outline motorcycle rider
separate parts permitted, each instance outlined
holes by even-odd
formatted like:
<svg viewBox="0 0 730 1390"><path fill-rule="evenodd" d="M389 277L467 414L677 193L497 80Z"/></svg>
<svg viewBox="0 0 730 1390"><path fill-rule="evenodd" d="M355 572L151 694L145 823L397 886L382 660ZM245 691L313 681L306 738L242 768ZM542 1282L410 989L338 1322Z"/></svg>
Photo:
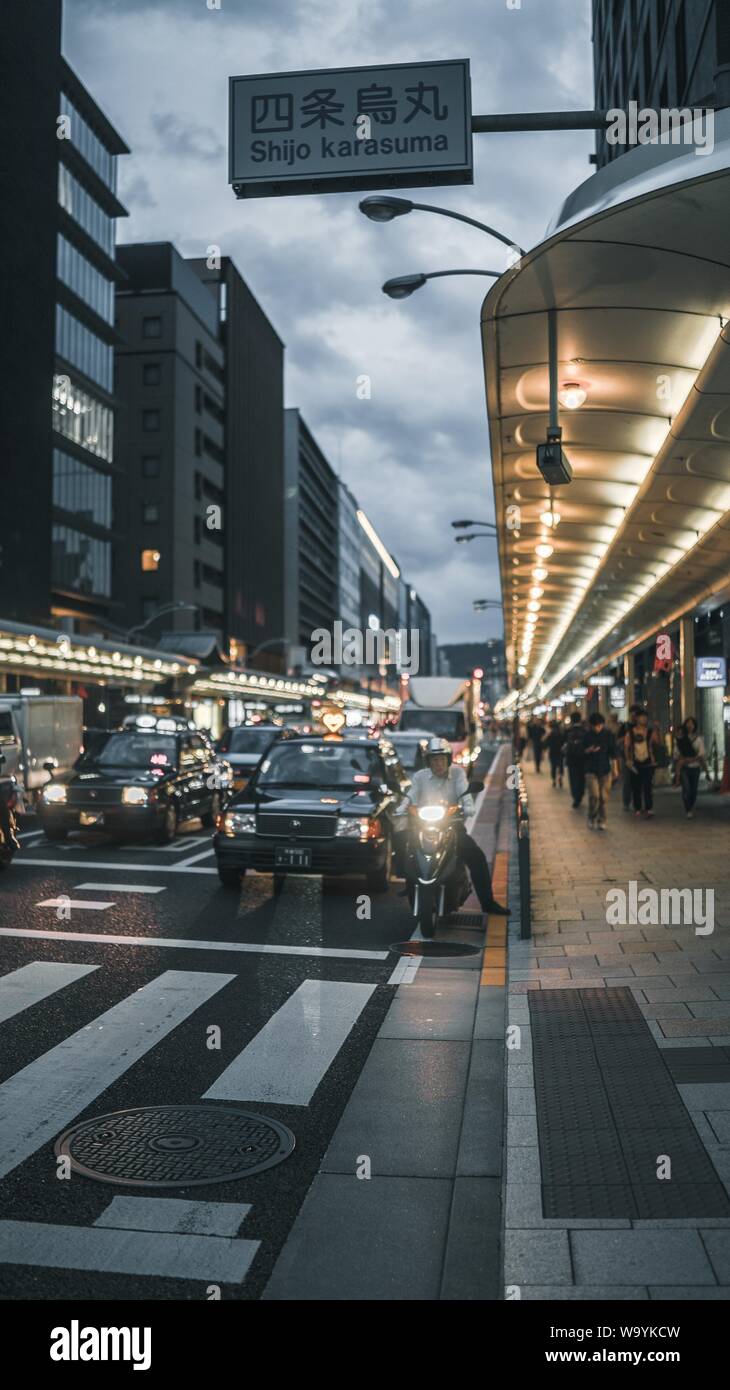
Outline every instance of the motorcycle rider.
<svg viewBox="0 0 730 1390"><path fill-rule="evenodd" d="M417 807L436 804L451 805L460 804L466 817L474 813L474 805L464 768L452 764L452 750L448 740L432 736L425 751L426 766L414 774L410 788L399 810L403 810L410 805ZM485 854L466 830L461 820L456 827L458 853L468 869L483 912L503 916L509 916L509 910L494 899L490 871ZM396 863L403 864L406 834L395 837L400 841L396 848Z"/></svg>

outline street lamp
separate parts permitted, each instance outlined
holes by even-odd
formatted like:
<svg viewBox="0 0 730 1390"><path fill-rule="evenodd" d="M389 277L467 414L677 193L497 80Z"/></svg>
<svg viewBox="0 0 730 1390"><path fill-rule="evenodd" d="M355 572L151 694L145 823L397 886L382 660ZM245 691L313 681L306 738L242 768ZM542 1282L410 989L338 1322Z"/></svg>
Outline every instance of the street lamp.
<svg viewBox="0 0 730 1390"><path fill-rule="evenodd" d="M464 543L472 541L479 538L487 538L491 540L495 539L496 535L496 532L477 532L466 535L454 537L455 543Z"/></svg>
<svg viewBox="0 0 730 1390"><path fill-rule="evenodd" d="M489 599L478 599L473 601L473 607L475 611L483 611L490 608L494 608L501 609L503 605L501 601Z"/></svg>
<svg viewBox="0 0 730 1390"><path fill-rule="evenodd" d="M428 280L445 276L464 275L474 275L498 278L502 275L501 271L466 269L457 269L438 272L412 274L393 278L385 282L382 287L382 292L392 299L400 300L408 297L417 290L424 286Z"/></svg>
<svg viewBox="0 0 730 1390"><path fill-rule="evenodd" d="M492 521L470 520L458 520L450 522L453 528L464 528L472 526L482 526L497 531L497 527L496 522Z"/></svg>
<svg viewBox="0 0 730 1390"><path fill-rule="evenodd" d="M414 210L420 210L442 215L468 224L496 238L521 257L525 255L525 251L510 239L486 224L464 215L442 207L413 202L407 199L386 195L375 195L363 199L359 205L361 212L372 221L382 223L389 222Z"/></svg>

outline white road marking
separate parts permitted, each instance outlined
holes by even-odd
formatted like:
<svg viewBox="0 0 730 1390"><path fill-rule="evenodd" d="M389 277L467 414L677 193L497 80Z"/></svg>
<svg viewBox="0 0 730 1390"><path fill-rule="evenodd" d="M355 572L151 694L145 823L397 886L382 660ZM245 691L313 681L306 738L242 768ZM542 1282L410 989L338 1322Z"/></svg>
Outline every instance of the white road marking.
<svg viewBox="0 0 730 1390"><path fill-rule="evenodd" d="M376 987L371 984L306 979L231 1063L204 1095L203 1099L247 1101L300 1106L308 1105Z"/></svg>
<svg viewBox="0 0 730 1390"><path fill-rule="evenodd" d="M251 1208L250 1204L229 1202L197 1202L167 1197L146 1197L115 1196L94 1223L95 1227L172 1233L177 1234L235 1237Z"/></svg>
<svg viewBox="0 0 730 1390"><path fill-rule="evenodd" d="M212 875L217 875L217 869L192 866L186 869L177 864L171 865L156 865L129 863L89 861L92 867L102 870L118 870L122 871L160 873L182 873ZM79 866L69 861L50 859L25 859L21 856L14 861L14 866L19 865L23 867L52 867L66 869L71 869L78 873Z"/></svg>
<svg viewBox="0 0 730 1390"><path fill-rule="evenodd" d="M21 841L32 838L40 839L44 838L44 831L32 830L18 834L17 839Z"/></svg>
<svg viewBox="0 0 730 1390"><path fill-rule="evenodd" d="M0 1259L3 1263L52 1268L188 1279L202 1282L242 1284L259 1247L260 1241L205 1236L106 1229L97 1227L88 1228L28 1222L4 1221L0 1223Z"/></svg>
<svg viewBox="0 0 730 1390"><path fill-rule="evenodd" d="M404 956L398 963L386 983L393 985L409 984L413 982L420 966L423 958L419 956L413 957Z"/></svg>
<svg viewBox="0 0 730 1390"><path fill-rule="evenodd" d="M163 886L126 884L116 883L118 884L88 882L74 885L74 891L86 890L91 891L135 893L144 894L156 894L167 890Z"/></svg>
<svg viewBox="0 0 730 1390"><path fill-rule="evenodd" d="M0 1088L0 1177L6 1175L51 1139L152 1048L228 983L237 978L233 975L169 970L160 975L12 1076Z"/></svg>
<svg viewBox="0 0 730 1390"><path fill-rule="evenodd" d="M37 907L56 908L62 906L69 909L80 910L104 910L113 907L115 903L98 900L76 900L70 899L66 896L41 901L36 904Z"/></svg>
<svg viewBox="0 0 730 1390"><path fill-rule="evenodd" d="M110 933L89 933L0 927L0 936L35 939L77 941L179 949L212 950L261 954L274 954L348 959L385 960L389 953L385 951L373 951L345 948L340 949L311 946L298 946L234 942L176 939L156 937L115 935Z"/></svg>
<svg viewBox="0 0 730 1390"><path fill-rule="evenodd" d="M86 965L40 961L34 961L0 977L0 1023L7 1020L98 968L98 965Z"/></svg>
<svg viewBox="0 0 730 1390"><path fill-rule="evenodd" d="M214 854L214 848L211 846L203 851L182 861L179 861L177 867L181 869L197 862L202 859Z"/></svg>

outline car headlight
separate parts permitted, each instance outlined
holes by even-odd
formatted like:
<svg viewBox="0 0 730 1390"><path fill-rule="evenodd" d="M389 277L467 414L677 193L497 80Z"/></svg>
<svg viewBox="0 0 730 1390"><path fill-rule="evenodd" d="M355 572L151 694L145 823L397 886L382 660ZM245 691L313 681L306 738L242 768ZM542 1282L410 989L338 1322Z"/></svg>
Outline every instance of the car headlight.
<svg viewBox="0 0 730 1390"><path fill-rule="evenodd" d="M233 811L226 811L222 818L220 827L225 835L231 836L244 833L254 833L256 828L256 818L255 813L245 813Z"/></svg>
<svg viewBox="0 0 730 1390"><path fill-rule="evenodd" d="M372 822L369 818L338 817L336 832L337 837L351 838L365 841L373 835L373 828L376 822Z"/></svg>
<svg viewBox="0 0 730 1390"><path fill-rule="evenodd" d="M49 803L56 804L66 803L67 799L67 789L65 785L56 783L51 783L44 788L43 793L43 800Z"/></svg>
<svg viewBox="0 0 730 1390"><path fill-rule="evenodd" d="M140 787L133 786L123 787L122 796L122 800L123 804L132 805L139 805L146 804L148 799L148 794L147 789Z"/></svg>
<svg viewBox="0 0 730 1390"><path fill-rule="evenodd" d="M445 809L443 806L435 805L437 806L427 806L420 808L418 813L421 820L427 823L431 824L439 822L444 819Z"/></svg>

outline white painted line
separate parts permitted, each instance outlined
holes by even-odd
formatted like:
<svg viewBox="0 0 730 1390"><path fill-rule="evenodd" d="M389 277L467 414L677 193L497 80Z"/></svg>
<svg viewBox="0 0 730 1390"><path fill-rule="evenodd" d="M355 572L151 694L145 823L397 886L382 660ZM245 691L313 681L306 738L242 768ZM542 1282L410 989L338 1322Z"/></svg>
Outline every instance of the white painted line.
<svg viewBox="0 0 730 1390"><path fill-rule="evenodd" d="M115 903L96 900L74 900L67 897L58 897L36 903L36 907L57 908L62 906L70 910L104 910L113 907Z"/></svg>
<svg viewBox="0 0 730 1390"><path fill-rule="evenodd" d="M311 946L305 947L283 945L162 938L151 936L126 936L107 933L89 933L1 927L0 936L48 940L78 941L178 949L211 950L260 954L274 954L331 958L375 960L386 960L389 953L385 951L373 951L344 948L340 949Z"/></svg>
<svg viewBox="0 0 730 1390"><path fill-rule="evenodd" d="M44 838L44 831L33 830L32 831L28 831L18 834L16 838L21 841L32 838L40 839Z"/></svg>
<svg viewBox="0 0 730 1390"><path fill-rule="evenodd" d="M93 867L102 870L118 870L122 871L160 873L182 873L212 875L217 875L217 870L213 868L195 867L183 868L179 865L150 865L146 864L92 861ZM71 869L78 873L79 865L68 861L52 859L25 859L21 856L14 861L14 865L25 867L51 867L67 869Z"/></svg>
<svg viewBox="0 0 730 1390"><path fill-rule="evenodd" d="M52 1268L188 1279L197 1281L241 1284L245 1277L261 1242L208 1236L171 1234L10 1221L2 1221L0 1225L0 1259L3 1263Z"/></svg>
<svg viewBox="0 0 730 1390"><path fill-rule="evenodd" d="M43 961L34 961L0 977L0 1023L5 1021L44 999L89 973L98 969L98 965L84 965Z"/></svg>
<svg viewBox="0 0 730 1390"><path fill-rule="evenodd" d="M116 1196L95 1221L95 1227L172 1233L176 1234L235 1237L251 1208L250 1204L218 1202L197 1202L172 1198Z"/></svg>
<svg viewBox="0 0 730 1390"><path fill-rule="evenodd" d="M67 1125L153 1047L236 976L232 975L172 970L160 975L12 1076L0 1088L0 1178L9 1173Z"/></svg>
<svg viewBox="0 0 730 1390"><path fill-rule="evenodd" d="M490 789L492 780L501 751L502 745L500 745L497 750L487 773L482 791L478 795L475 802L475 810L473 814L466 823L466 831L470 834L472 829L478 818L482 804L487 793Z"/></svg>
<svg viewBox="0 0 730 1390"><path fill-rule="evenodd" d="M88 882L74 885L74 891L86 890L91 891L149 894L156 894L167 890L163 886L142 885L130 884L117 884Z"/></svg>
<svg viewBox="0 0 730 1390"><path fill-rule="evenodd" d="M178 869L186 868L186 867L212 855L215 851L212 845L203 851L182 861L179 861L177 865Z"/></svg>
<svg viewBox="0 0 730 1390"><path fill-rule="evenodd" d="M204 1099L246 1101L303 1106L309 1103L376 987L371 984L306 979L231 1063L204 1095Z"/></svg>
<svg viewBox="0 0 730 1390"><path fill-rule="evenodd" d="M413 982L417 972L422 962L423 958L419 956L413 957L404 956L400 959L387 983L393 985L409 984Z"/></svg>

